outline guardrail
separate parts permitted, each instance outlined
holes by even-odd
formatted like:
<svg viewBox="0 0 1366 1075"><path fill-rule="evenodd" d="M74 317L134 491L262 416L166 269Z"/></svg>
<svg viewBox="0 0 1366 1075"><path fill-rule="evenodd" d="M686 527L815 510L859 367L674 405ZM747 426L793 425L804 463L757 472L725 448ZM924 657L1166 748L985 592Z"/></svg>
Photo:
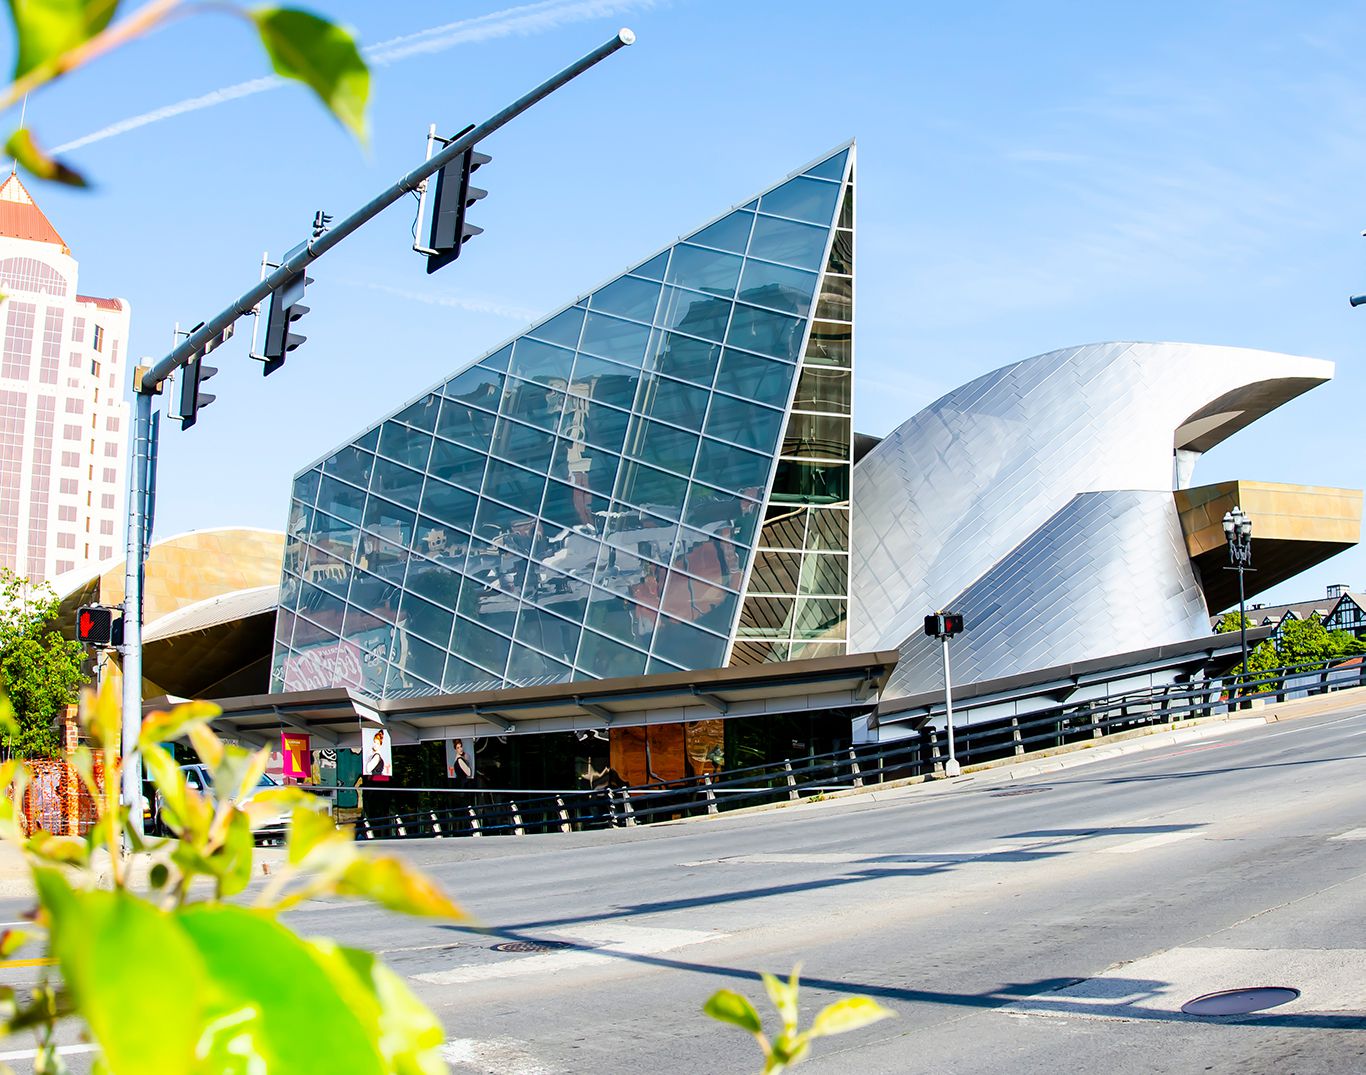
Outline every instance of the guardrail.
<svg viewBox="0 0 1366 1075"><path fill-rule="evenodd" d="M816 798L828 793L941 772L947 757L945 729L926 726L910 737L885 744L871 744L669 781L589 790L443 789L384 789L434 792L450 798L451 804L356 820L357 839L439 838L560 832L634 825L724 811L758 804ZM956 756L963 765L1007 758L1142 727L1231 713L1268 700L1277 701L1366 685L1366 661L1345 658L1300 663L1245 676L1239 673L1058 706L1027 715L955 726Z"/></svg>

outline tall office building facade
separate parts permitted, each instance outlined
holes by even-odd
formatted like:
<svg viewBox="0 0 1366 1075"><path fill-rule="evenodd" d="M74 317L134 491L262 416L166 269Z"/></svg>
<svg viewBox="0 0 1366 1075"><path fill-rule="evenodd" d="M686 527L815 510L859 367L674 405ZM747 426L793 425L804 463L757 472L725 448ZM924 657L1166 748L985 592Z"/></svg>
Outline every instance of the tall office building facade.
<svg viewBox="0 0 1366 1075"><path fill-rule="evenodd" d="M77 284L78 266L68 246L14 173L0 185L0 317L4 332L0 345L0 564L36 583L107 560L121 551L121 520L125 495L129 409L124 388L130 313L126 300L80 295Z"/></svg>

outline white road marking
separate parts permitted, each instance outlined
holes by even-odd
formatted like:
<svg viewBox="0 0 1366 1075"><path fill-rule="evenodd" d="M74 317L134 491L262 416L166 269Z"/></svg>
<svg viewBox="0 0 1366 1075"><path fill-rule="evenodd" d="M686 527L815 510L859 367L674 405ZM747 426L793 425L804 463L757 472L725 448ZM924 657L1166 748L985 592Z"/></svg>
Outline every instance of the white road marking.
<svg viewBox="0 0 1366 1075"><path fill-rule="evenodd" d="M486 1041L464 1038L454 1038L446 1042L441 1051L444 1059L451 1064L473 1066L484 1072L498 1072L504 1075L554 1075L559 1069L547 1066L523 1048L523 1043L510 1039L491 1039Z"/></svg>
<svg viewBox="0 0 1366 1075"><path fill-rule="evenodd" d="M1329 839L1336 840L1366 840L1366 828L1357 828L1329 837Z"/></svg>
<svg viewBox="0 0 1366 1075"><path fill-rule="evenodd" d="M1114 846L1097 849L1097 853L1120 854L1140 853L1161 846L1185 840L1200 834L1192 831L1160 833L1137 840Z"/></svg>
<svg viewBox="0 0 1366 1075"><path fill-rule="evenodd" d="M570 931L557 931L556 936L594 944L595 948L551 952L525 956L504 961L459 966L445 970L412 975L413 980L443 985L479 982L484 983L497 979L544 976L579 969L597 969L621 963L619 956L652 955L724 937L725 932L630 926L613 923L583 925Z"/></svg>
<svg viewBox="0 0 1366 1075"><path fill-rule="evenodd" d="M1241 949L1210 947L1181 947L1131 962L1059 991L1026 998L1000 1010L1007 1014L1093 1019L1196 1019L1179 1013L1182 1005L1193 998L1215 991L1260 986L1286 986L1302 990L1296 1001L1259 1013L1264 1016L1312 1012L1359 1013L1366 1009L1365 949Z"/></svg>
<svg viewBox="0 0 1366 1075"><path fill-rule="evenodd" d="M99 1045L92 1044L82 1044L58 1046L55 1051L60 1055L68 1055L92 1053L99 1051ZM0 1053L0 1061L6 1062L10 1061L35 1059L37 1055L37 1049L27 1049Z"/></svg>

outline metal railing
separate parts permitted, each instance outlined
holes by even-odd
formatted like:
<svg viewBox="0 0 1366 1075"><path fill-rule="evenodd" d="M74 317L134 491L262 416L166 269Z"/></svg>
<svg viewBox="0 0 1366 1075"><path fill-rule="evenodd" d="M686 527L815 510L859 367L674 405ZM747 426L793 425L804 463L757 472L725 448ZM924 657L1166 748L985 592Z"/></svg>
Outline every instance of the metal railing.
<svg viewBox="0 0 1366 1075"><path fill-rule="evenodd" d="M357 839L439 838L560 832L634 825L722 812L761 804L819 798L825 794L940 773L947 758L945 729L927 725L911 736L888 743L867 744L676 780L586 790L410 789L448 796L450 804L355 820ZM956 727L956 757L964 765L1020 756L1133 729L1234 713L1258 704L1366 685L1366 661L1344 658L1299 663L1246 676L1239 673L1145 689Z"/></svg>

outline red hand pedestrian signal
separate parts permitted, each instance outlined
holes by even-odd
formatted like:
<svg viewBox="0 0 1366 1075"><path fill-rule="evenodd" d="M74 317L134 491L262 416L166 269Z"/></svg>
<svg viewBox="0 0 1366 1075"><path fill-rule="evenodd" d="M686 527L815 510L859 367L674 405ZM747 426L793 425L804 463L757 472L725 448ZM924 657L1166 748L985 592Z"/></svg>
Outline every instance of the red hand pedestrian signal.
<svg viewBox="0 0 1366 1075"><path fill-rule="evenodd" d="M118 627L121 627L121 619L116 621L114 608L99 606L85 606L78 609L77 624L77 640L83 644L106 647L119 644L119 640L114 637Z"/></svg>

